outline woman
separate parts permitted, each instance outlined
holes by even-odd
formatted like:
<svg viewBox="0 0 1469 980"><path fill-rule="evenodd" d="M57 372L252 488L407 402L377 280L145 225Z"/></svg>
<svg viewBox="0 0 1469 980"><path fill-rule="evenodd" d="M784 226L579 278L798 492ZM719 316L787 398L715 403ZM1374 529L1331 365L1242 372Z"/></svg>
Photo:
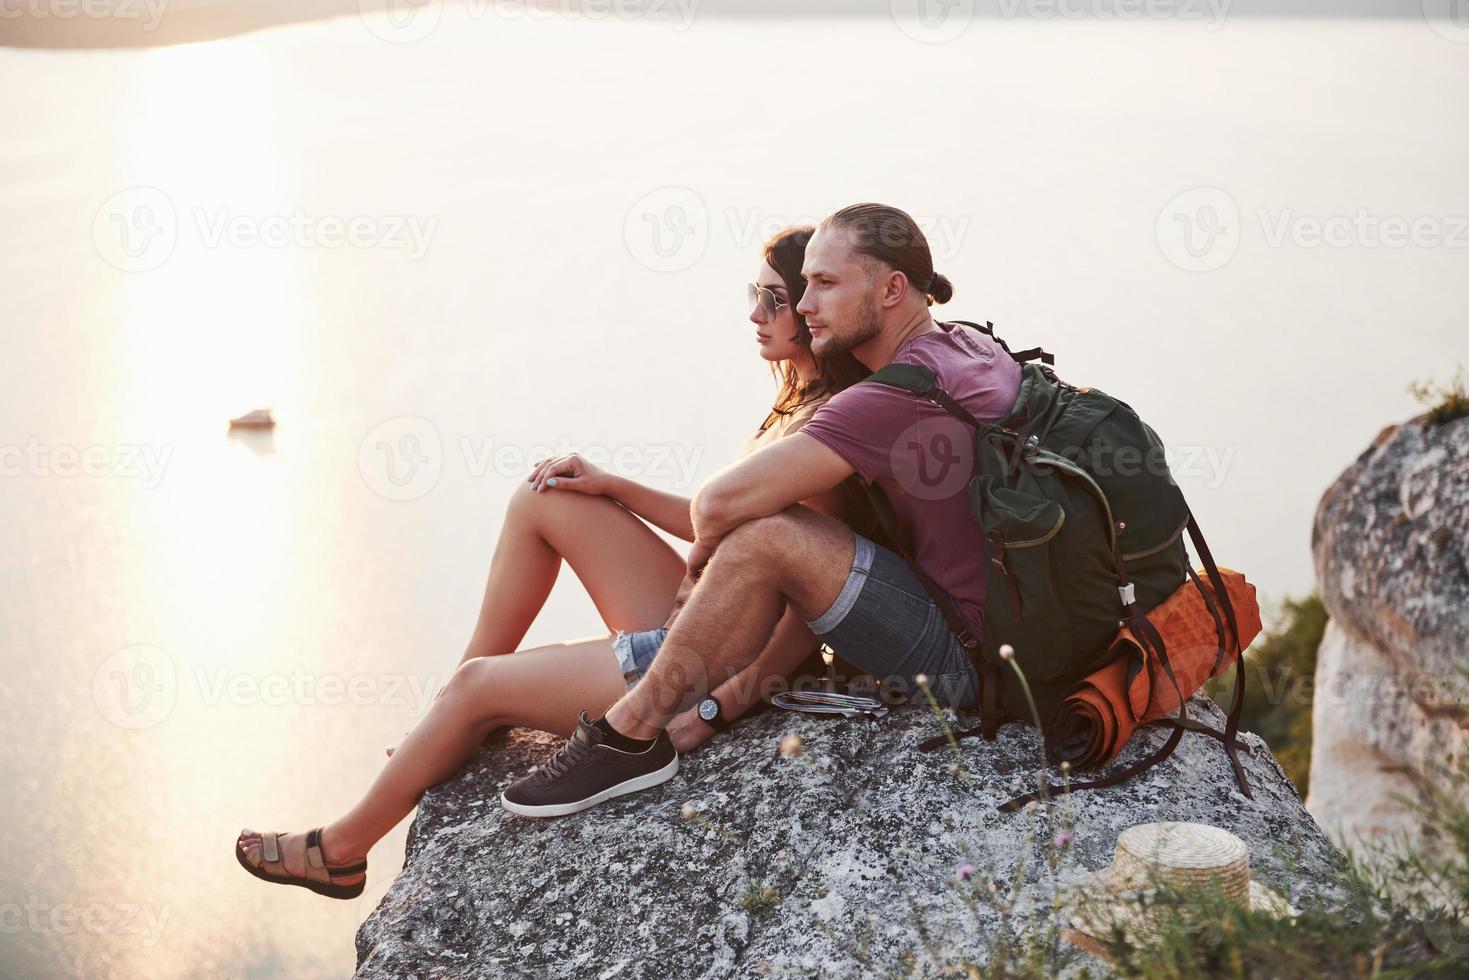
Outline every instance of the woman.
<svg viewBox="0 0 1469 980"><path fill-rule="evenodd" d="M460 666L421 721L405 736L366 795L344 816L308 834L240 833L235 846L237 860L251 874L271 882L298 885L335 898L355 898L365 888L366 852L416 806L421 793L455 774L492 729L508 726L539 729L565 737L575 730L580 708L599 716L642 677L692 587L683 558L647 525L652 524L687 541L694 541L689 500L605 472L573 454L537 462L525 485L514 493L496 546L478 622ZM768 417L740 451L742 457L799 428L829 396L866 376L867 370L849 354L818 362L810 353L810 333L795 307L806 286L800 272L812 227L787 228L766 244L758 280L749 287L759 350L780 379L779 395ZM551 591L563 559L570 563L614 635L514 652ZM788 609L758 660L715 691L727 717L736 718L758 702L764 679L789 675L815 652L818 643L798 615ZM871 524L859 487L846 485L803 503L865 527ZM676 750L687 751L707 740L714 732L692 710L679 716L668 729Z"/></svg>

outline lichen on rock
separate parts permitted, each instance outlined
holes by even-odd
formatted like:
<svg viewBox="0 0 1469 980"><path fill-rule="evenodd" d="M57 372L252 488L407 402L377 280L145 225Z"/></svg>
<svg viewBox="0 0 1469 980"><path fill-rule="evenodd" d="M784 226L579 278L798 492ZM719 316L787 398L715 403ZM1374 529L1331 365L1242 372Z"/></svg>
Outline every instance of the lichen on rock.
<svg viewBox="0 0 1469 980"><path fill-rule="evenodd" d="M1158 820L1195 820L1230 829L1248 844L1254 875L1301 907L1334 906L1344 899L1345 860L1318 829L1262 739L1241 733L1251 751L1241 753L1255 797L1242 796L1218 741L1187 733L1170 759L1123 785L1071 795L1063 804L1001 815L996 806L1035 785L1042 748L1033 728L1004 725L997 740L964 739L960 751L919 752L917 745L940 730L931 711L906 705L879 721L820 718L771 710L743 721L684 759L680 774L665 785L564 818L534 821L509 814L498 803L499 790L549 755L557 740L520 731L483 749L459 775L425 794L411 831L404 869L358 932L358 977L671 977L932 975L959 960L984 963L1000 934L1029 929L1048 913L1056 890L1109 863L1117 834L1128 825ZM1163 744L1168 732L1148 725L1099 776L1129 764ZM1043 856L1058 829L1061 805L1068 807L1073 831L1054 870ZM1223 728L1223 713L1199 694L1189 702L1190 715ZM780 753L781 739L794 732L804 743L794 758ZM968 880L954 872L967 863L976 870Z"/></svg>
<svg viewBox="0 0 1469 980"><path fill-rule="evenodd" d="M1325 493L1315 515L1312 542L1320 593L1331 618L1318 653L1313 699L1313 749L1309 809L1338 842L1354 845L1386 842L1400 833L1414 834L1418 819L1393 796L1417 796L1409 771L1431 776L1436 766L1458 769L1468 748L1469 698L1465 671L1469 669L1469 417L1436 424L1425 416L1386 428Z"/></svg>

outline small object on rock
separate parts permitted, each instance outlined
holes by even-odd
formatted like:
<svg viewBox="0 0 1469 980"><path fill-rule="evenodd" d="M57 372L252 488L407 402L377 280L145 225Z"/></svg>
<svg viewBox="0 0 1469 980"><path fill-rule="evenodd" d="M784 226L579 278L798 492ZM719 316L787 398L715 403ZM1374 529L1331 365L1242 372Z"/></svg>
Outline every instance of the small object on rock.
<svg viewBox="0 0 1469 980"><path fill-rule="evenodd" d="M251 411L228 421L230 428L266 429L273 428L276 424L270 409L265 408Z"/></svg>
<svg viewBox="0 0 1469 980"><path fill-rule="evenodd" d="M1098 940L1120 929L1133 945L1157 940L1156 907L1150 900L1156 895L1155 880L1177 889L1212 889L1244 907L1274 915L1294 917L1300 913L1281 895L1251 877L1249 848L1239 836L1221 828L1196 822L1168 821L1130 826L1118 836L1111 865L1080 879L1069 894L1071 930L1064 937L1084 949L1106 957L1106 949Z"/></svg>

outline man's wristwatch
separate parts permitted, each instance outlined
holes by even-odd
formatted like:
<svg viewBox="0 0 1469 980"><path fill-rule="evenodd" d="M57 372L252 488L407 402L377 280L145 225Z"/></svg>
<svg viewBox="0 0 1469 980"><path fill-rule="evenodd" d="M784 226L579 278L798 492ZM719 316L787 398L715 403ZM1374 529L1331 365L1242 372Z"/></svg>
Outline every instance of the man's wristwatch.
<svg viewBox="0 0 1469 980"><path fill-rule="evenodd" d="M725 714L719 701L711 695L700 702L697 708L699 718L717 732L724 732L729 726L730 720Z"/></svg>

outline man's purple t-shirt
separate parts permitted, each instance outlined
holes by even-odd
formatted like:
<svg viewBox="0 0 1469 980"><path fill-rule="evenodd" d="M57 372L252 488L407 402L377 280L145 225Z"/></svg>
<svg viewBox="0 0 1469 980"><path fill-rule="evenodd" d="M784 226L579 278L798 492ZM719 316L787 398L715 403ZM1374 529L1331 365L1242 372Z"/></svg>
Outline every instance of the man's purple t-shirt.
<svg viewBox="0 0 1469 980"><path fill-rule="evenodd" d="M968 485L974 474L973 429L925 398L875 382L861 382L832 396L801 430L843 456L864 483L878 483L892 503L899 532L913 545L917 566L952 598L962 618L976 636L983 636L988 548L969 507ZM1022 367L984 333L956 324L939 324L940 330L922 334L902 344L892 362L924 365L933 371L942 387L980 421L998 421L1009 414L1018 395Z"/></svg>

